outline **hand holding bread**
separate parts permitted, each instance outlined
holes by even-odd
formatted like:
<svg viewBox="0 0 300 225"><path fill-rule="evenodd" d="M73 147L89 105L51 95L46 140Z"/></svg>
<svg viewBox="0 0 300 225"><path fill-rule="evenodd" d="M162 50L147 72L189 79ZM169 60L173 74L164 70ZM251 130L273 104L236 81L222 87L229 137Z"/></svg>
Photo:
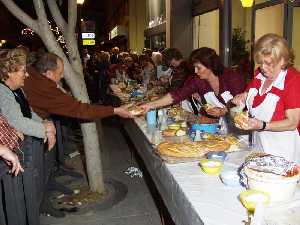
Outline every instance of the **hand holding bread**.
<svg viewBox="0 0 300 225"><path fill-rule="evenodd" d="M243 111L243 112L236 113L233 119L234 119L235 126L241 129L248 129L248 122L249 118L248 113L247 111Z"/></svg>

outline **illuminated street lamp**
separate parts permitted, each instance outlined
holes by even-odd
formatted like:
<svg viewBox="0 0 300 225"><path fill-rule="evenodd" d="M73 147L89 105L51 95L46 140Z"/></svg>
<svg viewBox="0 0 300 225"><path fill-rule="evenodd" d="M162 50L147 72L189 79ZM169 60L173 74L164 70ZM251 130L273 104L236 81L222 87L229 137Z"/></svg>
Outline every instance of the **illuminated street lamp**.
<svg viewBox="0 0 300 225"><path fill-rule="evenodd" d="M84 4L84 0L77 0L77 4L82 5Z"/></svg>
<svg viewBox="0 0 300 225"><path fill-rule="evenodd" d="M242 6L245 7L252 7L254 0L241 0Z"/></svg>

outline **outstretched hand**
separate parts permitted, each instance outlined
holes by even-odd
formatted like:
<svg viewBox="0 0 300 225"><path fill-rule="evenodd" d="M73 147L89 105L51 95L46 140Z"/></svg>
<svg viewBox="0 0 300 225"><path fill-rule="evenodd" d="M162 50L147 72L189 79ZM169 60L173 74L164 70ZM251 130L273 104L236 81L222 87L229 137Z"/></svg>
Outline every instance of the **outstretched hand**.
<svg viewBox="0 0 300 225"><path fill-rule="evenodd" d="M145 114L149 111L151 110L151 106L148 104L143 104L138 106L142 109L143 109L143 113Z"/></svg>
<svg viewBox="0 0 300 225"><path fill-rule="evenodd" d="M114 109L114 114L115 114L121 117L126 118L133 118L133 115L129 112L128 108L132 106L132 104L127 104L129 105L125 105L115 108Z"/></svg>

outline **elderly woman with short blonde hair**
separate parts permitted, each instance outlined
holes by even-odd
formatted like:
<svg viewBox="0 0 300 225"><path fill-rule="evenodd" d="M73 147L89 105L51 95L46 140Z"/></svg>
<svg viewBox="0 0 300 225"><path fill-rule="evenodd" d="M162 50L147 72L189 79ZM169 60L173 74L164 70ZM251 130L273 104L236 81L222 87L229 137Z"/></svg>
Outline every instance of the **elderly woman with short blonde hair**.
<svg viewBox="0 0 300 225"><path fill-rule="evenodd" d="M263 150L268 153L275 155L284 157L288 160L300 162L300 138L299 134L300 128L300 73L292 66L294 57L292 50L290 49L286 40L278 35L274 34L266 34L256 41L254 52L254 58L259 67L256 71L254 78L247 87L245 92L236 96L233 100L234 103L241 105L245 104L252 118L245 121L241 128L254 131L254 143L258 148Z"/></svg>
<svg viewBox="0 0 300 225"><path fill-rule="evenodd" d="M0 51L0 106L1 114L6 118L10 125L18 131L26 135L44 139L48 139L49 149L53 147L55 143L55 128L52 122L44 121L39 117L32 111L22 90L21 87L24 86L24 81L28 75L26 71L26 53L24 50L16 48L17 49L5 50Z"/></svg>

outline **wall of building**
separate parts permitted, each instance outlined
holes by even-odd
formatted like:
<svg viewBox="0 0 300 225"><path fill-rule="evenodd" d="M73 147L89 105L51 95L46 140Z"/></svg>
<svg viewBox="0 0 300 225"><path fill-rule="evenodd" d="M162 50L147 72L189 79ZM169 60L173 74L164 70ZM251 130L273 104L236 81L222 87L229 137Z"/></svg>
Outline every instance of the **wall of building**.
<svg viewBox="0 0 300 225"><path fill-rule="evenodd" d="M299 27L300 23L300 7L294 7L293 14L293 26L292 43L292 47L294 51L296 57L295 58L295 66L299 71L300 69L300 31Z"/></svg>
<svg viewBox="0 0 300 225"><path fill-rule="evenodd" d="M217 53L219 53L219 10L213 10L213 11L206 13L203 14L199 16L194 17L194 23L198 23L198 32L197 32L195 37L198 41L196 42L197 46L194 46L194 48L207 47L209 47L216 50Z"/></svg>
<svg viewBox="0 0 300 225"><path fill-rule="evenodd" d="M188 57L191 52L193 48L193 28L192 5L192 0L166 0L167 20L167 26L166 31L167 47L175 47L181 50L181 51L185 57Z"/></svg>
<svg viewBox="0 0 300 225"><path fill-rule="evenodd" d="M129 0L129 49L132 49L140 53L144 47L144 31L146 28L146 0Z"/></svg>
<svg viewBox="0 0 300 225"><path fill-rule="evenodd" d="M277 4L279 5L271 6L266 8L260 9L256 11L255 26L255 41L262 36L267 33L274 33L282 36L283 34L284 9L283 4Z"/></svg>
<svg viewBox="0 0 300 225"><path fill-rule="evenodd" d="M251 28L252 30L251 24L252 12L252 8L246 8L242 7L240 0L232 0L232 30L236 28L241 28L243 32L244 30L245 32L245 40L251 40ZM249 51L250 49L250 44L249 42L248 49Z"/></svg>
<svg viewBox="0 0 300 225"><path fill-rule="evenodd" d="M245 39L247 40L251 40L252 30L252 10L249 8L245 10L245 15L244 20L246 34L245 32ZM250 47L249 45L249 49L250 51Z"/></svg>
<svg viewBox="0 0 300 225"><path fill-rule="evenodd" d="M239 28L238 27L243 29L245 26L245 8L242 7L240 0L232 0L232 29L237 28Z"/></svg>

